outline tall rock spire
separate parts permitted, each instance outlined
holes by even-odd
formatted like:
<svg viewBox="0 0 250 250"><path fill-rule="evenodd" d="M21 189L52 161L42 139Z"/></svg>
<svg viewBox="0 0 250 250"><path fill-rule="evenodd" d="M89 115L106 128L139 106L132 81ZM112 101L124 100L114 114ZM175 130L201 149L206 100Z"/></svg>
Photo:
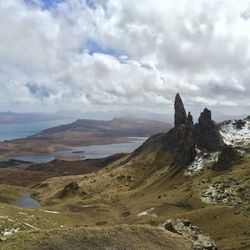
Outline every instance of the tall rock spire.
<svg viewBox="0 0 250 250"><path fill-rule="evenodd" d="M174 125L177 126L181 124L185 124L187 117L187 115L181 98L179 94L180 93L177 93L175 99L174 106L175 110L174 121Z"/></svg>
<svg viewBox="0 0 250 250"><path fill-rule="evenodd" d="M165 147L174 153L173 159L171 165L174 166L183 167L189 165L195 158L196 153L195 148L195 142L193 130L193 119L190 113L187 115L183 103L179 94L177 93L175 100L175 127L170 130L166 135L165 140Z"/></svg>

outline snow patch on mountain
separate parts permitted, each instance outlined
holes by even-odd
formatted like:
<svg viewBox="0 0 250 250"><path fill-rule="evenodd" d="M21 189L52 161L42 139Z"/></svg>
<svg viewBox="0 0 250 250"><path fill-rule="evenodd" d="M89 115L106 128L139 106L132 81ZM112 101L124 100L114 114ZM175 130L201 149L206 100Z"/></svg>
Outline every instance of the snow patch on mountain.
<svg viewBox="0 0 250 250"><path fill-rule="evenodd" d="M217 161L218 159L219 152L209 153L199 152L195 158L195 160L190 164L185 172L186 177L187 176L190 176L197 173L198 172L205 167Z"/></svg>
<svg viewBox="0 0 250 250"><path fill-rule="evenodd" d="M250 143L250 121L247 119L243 120L242 121L243 125L239 127L237 126L237 122L240 122L236 120L235 120L224 122L225 123L221 125L220 129L220 133L223 139L225 144L230 145L234 147L246 148Z"/></svg>

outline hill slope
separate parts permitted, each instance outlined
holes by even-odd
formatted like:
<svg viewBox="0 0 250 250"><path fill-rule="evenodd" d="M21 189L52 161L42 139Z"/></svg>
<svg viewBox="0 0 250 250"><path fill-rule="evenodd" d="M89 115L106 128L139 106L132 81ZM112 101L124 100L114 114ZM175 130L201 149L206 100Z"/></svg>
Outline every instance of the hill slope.
<svg viewBox="0 0 250 250"><path fill-rule="evenodd" d="M109 227L126 224L131 225L146 224L156 227L166 222L167 229L178 234L185 235L180 219L185 222L186 232L204 230L216 242L218 249L238 250L250 248L250 233L249 229L250 221L250 151L249 136L250 132L248 119L241 121L231 121L219 126L211 120L211 112L206 109L201 113L198 123L194 125L190 114L186 115L181 99L178 97L177 109L182 113L176 115L177 121L174 128L167 133L158 134L151 137L140 147L128 155L122 155L98 171L87 174L55 177L43 180L35 185L26 187L31 194L41 203L42 207L29 210L22 210L20 215L20 208L4 205L0 207L2 215L7 223L2 225L2 233L6 227L16 229L18 224L22 230L27 230L27 223L42 230L56 228L54 236L59 238L59 244L61 244L61 235L65 235L68 227L99 226L109 235ZM7 190L10 197L14 195L18 187L5 186L1 186L3 194ZM18 236L12 237L5 243L17 245L21 244ZM214 245L204 242L204 249L217 249ZM44 231L37 232L39 241L43 240ZM195 241L200 238L196 234L187 238ZM138 232L139 241L144 240L144 228L142 235ZM118 242L123 242L123 235L117 235ZM73 239L78 238L77 230L73 231ZM157 249L158 245L149 245L148 249ZM34 236L33 232L27 233L26 238ZM132 246L124 245L125 249L133 249ZM113 248L113 243L104 241ZM177 229L171 224L169 220L173 221ZM160 245L158 249L167 249ZM233 141L232 136L238 139ZM119 246L117 241L114 245ZM147 250L147 239L145 245ZM25 220L21 216L25 216Z"/></svg>
<svg viewBox="0 0 250 250"><path fill-rule="evenodd" d="M163 122L150 120L139 118L126 118L115 118L109 121L92 120L82 119L76 121L70 124L63 125L41 131L38 135L31 136L32 138L54 134L60 133L71 132L81 132L83 133L97 131L101 134L105 135L104 134L112 136L127 136L125 137L134 136L148 136L156 133L163 132L167 131L170 127L170 125Z"/></svg>
<svg viewBox="0 0 250 250"><path fill-rule="evenodd" d="M128 249L132 250L145 249L150 249L159 250L163 249L174 250L183 249L187 250L192 249L191 242L178 235L173 234L162 229L148 226L136 225L132 226L126 225L106 228L72 228L60 230L40 231L35 231L27 233L21 233L14 237L4 242L1 246L1 250L41 250L45 249L56 250L58 249L63 250L75 249L73 250L88 250L93 249L97 250L110 249L121 250Z"/></svg>

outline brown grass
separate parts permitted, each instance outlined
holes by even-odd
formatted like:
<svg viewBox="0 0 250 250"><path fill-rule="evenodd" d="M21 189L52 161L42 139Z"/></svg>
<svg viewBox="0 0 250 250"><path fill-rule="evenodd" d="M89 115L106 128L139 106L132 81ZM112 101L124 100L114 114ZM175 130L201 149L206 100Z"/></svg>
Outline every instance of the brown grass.
<svg viewBox="0 0 250 250"><path fill-rule="evenodd" d="M148 250L146 249L155 250L161 250L165 249L172 250L191 250L191 243L180 236L171 233L159 228L147 226L140 226L132 225L134 226L123 225L114 227L102 228L93 227L87 228L70 228L62 230L36 231L21 233L18 234L1 243L0 244L1 250L68 250L72 249L77 250L101 250L105 249L114 250Z"/></svg>

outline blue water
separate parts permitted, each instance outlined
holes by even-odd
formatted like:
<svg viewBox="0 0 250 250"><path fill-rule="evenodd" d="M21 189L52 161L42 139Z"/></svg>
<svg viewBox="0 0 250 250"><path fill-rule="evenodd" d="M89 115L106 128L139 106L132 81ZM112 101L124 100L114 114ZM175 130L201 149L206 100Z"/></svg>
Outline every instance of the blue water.
<svg viewBox="0 0 250 250"><path fill-rule="evenodd" d="M0 124L0 141L22 138L35 134L41 131L41 130L68 123L73 122L73 118L72 120L62 120L48 121L36 122L21 124L23 123L15 124Z"/></svg>
<svg viewBox="0 0 250 250"><path fill-rule="evenodd" d="M30 197L30 193L29 192L25 192L22 197L17 199L14 203L14 205L21 207L30 208L34 208L39 207L41 206L39 202L36 200Z"/></svg>
<svg viewBox="0 0 250 250"><path fill-rule="evenodd" d="M42 155L34 155L26 156L12 157L12 160L13 159L32 162L37 163L46 163L55 159L59 157L66 157L79 156L83 159L93 159L106 157L117 153L129 153L133 151L143 143L146 139L145 137L141 138L136 138L138 139L127 143L114 144L102 145L97 145L85 146L75 147L70 150L66 151L60 151L48 154Z"/></svg>

